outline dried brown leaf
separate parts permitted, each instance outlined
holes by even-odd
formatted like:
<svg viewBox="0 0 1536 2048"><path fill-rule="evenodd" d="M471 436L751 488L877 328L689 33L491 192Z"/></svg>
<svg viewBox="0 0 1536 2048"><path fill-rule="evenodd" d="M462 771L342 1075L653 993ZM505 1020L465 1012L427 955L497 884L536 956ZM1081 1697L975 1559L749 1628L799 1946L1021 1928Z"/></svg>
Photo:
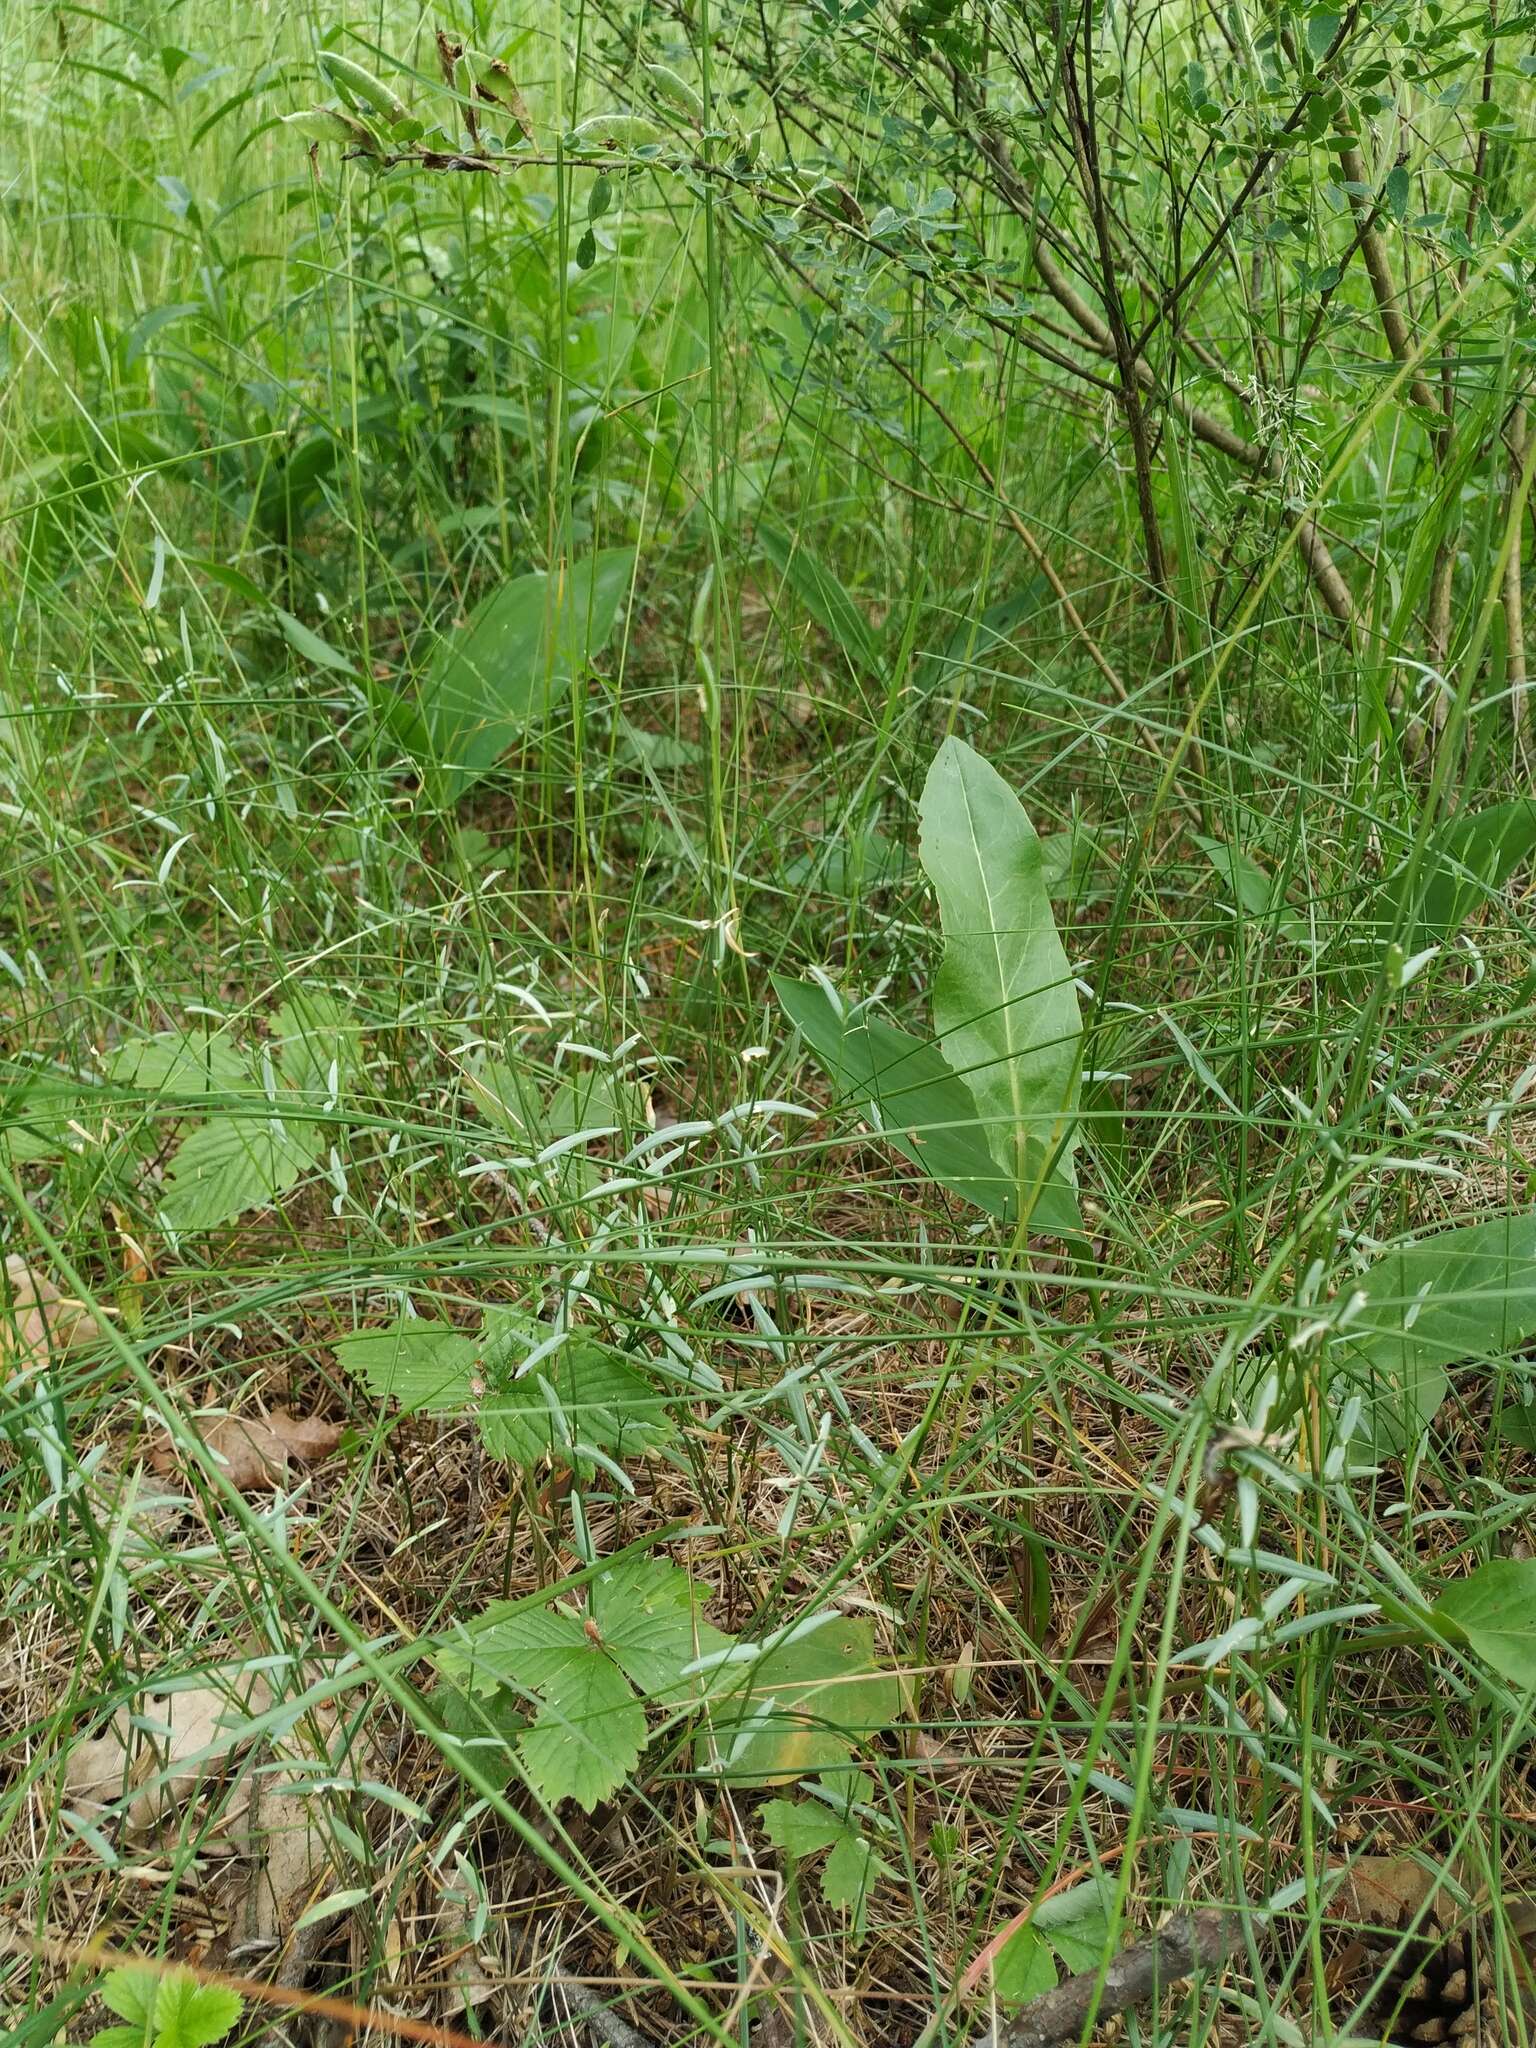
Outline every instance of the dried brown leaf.
<svg viewBox="0 0 1536 2048"><path fill-rule="evenodd" d="M296 1417L282 1406L263 1416L221 1416L200 1427L199 1434L204 1445L218 1457L230 1482L242 1491L272 1490L285 1482L291 1470L317 1462L336 1447L341 1426L313 1416ZM174 1446L163 1445L155 1451L152 1462L155 1471L166 1474L180 1465Z"/></svg>
<svg viewBox="0 0 1536 2048"><path fill-rule="evenodd" d="M102 1736L74 1744L65 1759L61 1786L68 1805L92 1818L131 1791L126 1817L129 1830L140 1833L194 1797L222 1773L232 1755L250 1739L249 1722L271 1703L270 1687L259 1673L236 1673L227 1688L204 1686L173 1693L144 1695L131 1714L121 1709Z"/></svg>
<svg viewBox="0 0 1536 2048"><path fill-rule="evenodd" d="M64 1297L51 1278L28 1263L20 1254L10 1253L4 1261L4 1288L0 1295L0 1359L22 1371L44 1367L56 1356L76 1345L86 1343L100 1334L100 1326L94 1315L80 1301Z"/></svg>
<svg viewBox="0 0 1536 2048"><path fill-rule="evenodd" d="M1361 1855L1350 1859L1344 1867L1344 1875L1329 1904L1328 1916L1335 1924L1356 1927L1395 1929L1412 1918L1427 1904L1438 1899L1442 1890L1442 1876L1407 1852L1388 1855ZM1448 1907L1449 1915L1454 1918L1455 1907Z"/></svg>

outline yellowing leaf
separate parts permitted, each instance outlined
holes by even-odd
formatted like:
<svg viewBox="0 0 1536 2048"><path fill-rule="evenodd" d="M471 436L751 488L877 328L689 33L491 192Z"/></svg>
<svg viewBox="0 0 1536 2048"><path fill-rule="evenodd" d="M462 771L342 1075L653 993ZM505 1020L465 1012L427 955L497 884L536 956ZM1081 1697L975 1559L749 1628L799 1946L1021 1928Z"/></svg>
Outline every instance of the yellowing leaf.
<svg viewBox="0 0 1536 2048"><path fill-rule="evenodd" d="M834 1770L901 1715L900 1680L876 1668L872 1629L869 1623L834 1615L810 1631L767 1649L749 1665L728 1667L738 1683L714 1702L699 1748L699 1766L736 1784L784 1783L816 1771Z"/></svg>

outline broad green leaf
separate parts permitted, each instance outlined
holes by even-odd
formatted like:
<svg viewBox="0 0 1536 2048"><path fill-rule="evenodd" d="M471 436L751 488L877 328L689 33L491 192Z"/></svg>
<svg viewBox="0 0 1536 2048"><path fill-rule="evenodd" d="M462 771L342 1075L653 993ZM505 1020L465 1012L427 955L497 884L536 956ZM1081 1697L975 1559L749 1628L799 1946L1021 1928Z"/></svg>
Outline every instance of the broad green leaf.
<svg viewBox="0 0 1536 2048"><path fill-rule="evenodd" d="M70 1126L92 1114L91 1097L98 1085L89 1081L77 1081L51 1071L8 1077L0 1095L0 1155L13 1165L56 1158L70 1151L78 1151L85 1142Z"/></svg>
<svg viewBox="0 0 1536 2048"><path fill-rule="evenodd" d="M854 1819L830 1810L815 1800L770 1800L761 1808L761 1817L769 1839L796 1863L829 1849L820 1879L822 1894L830 1905L849 1911L861 1919L870 1892L886 1873L886 1866Z"/></svg>
<svg viewBox="0 0 1536 2048"><path fill-rule="evenodd" d="M533 1148L545 1142L542 1097L531 1073L523 1065L493 1060L463 1075L467 1092L479 1114L525 1146Z"/></svg>
<svg viewBox="0 0 1536 2048"><path fill-rule="evenodd" d="M1115 1888L1107 1876L1092 1877L1042 1901L1031 1914L1029 1925L1048 1942L1070 1974L1097 1969L1114 1944L1110 1911Z"/></svg>
<svg viewBox="0 0 1536 2048"><path fill-rule="evenodd" d="M447 798L455 800L487 772L530 726L550 713L612 633L634 569L635 551L626 548L602 551L550 574L535 572L509 580L480 602L463 627L442 638L427 668L415 703ZM401 736L410 744L410 727Z"/></svg>
<svg viewBox="0 0 1536 2048"><path fill-rule="evenodd" d="M314 1162L317 1147L313 1127L272 1116L218 1116L192 1130L181 1143L168 1168L160 1208L163 1226L178 1235L215 1228L254 1208L264 1207L290 1188Z"/></svg>
<svg viewBox="0 0 1536 2048"><path fill-rule="evenodd" d="M104 2003L129 2025L94 2037L98 2040L121 2038L139 2048L208 2048L229 2033L240 2017L242 2001L238 1994L222 1986L201 1983L186 1969L162 1972L128 1964L110 1972L99 1989Z"/></svg>
<svg viewBox="0 0 1536 2048"><path fill-rule="evenodd" d="M1448 941L1474 911L1507 883L1517 868L1536 851L1536 800L1527 797L1457 814L1433 834L1418 884L1416 915L1404 927L1404 949L1410 953L1429 943ZM1388 883L1379 924L1388 928L1402 912L1406 878L1401 876Z"/></svg>
<svg viewBox="0 0 1536 2048"><path fill-rule="evenodd" d="M938 898L946 948L934 991L934 1023L946 1060L974 1098L993 1157L1029 1203L1055 1164L1070 1182L1078 1093L1081 1025L1074 979L1052 917L1038 837L1016 796L995 770L961 740L945 740L927 777L920 808L920 857Z"/></svg>
<svg viewBox="0 0 1536 2048"><path fill-rule="evenodd" d="M801 542L766 522L758 528L758 545L812 618L823 627L856 670L867 673L877 670L879 659L878 646L866 618L834 572Z"/></svg>
<svg viewBox="0 0 1536 2048"><path fill-rule="evenodd" d="M312 665L349 675L356 675L356 662L292 614L275 606L274 612L284 637L296 654Z"/></svg>
<svg viewBox="0 0 1536 2048"><path fill-rule="evenodd" d="M306 1107L321 1108L344 1093L357 1072L359 1026L334 996L322 991L294 994L279 1006L272 1019L272 1029L280 1042L279 1061L283 1083L304 1098Z"/></svg>
<svg viewBox="0 0 1536 2048"><path fill-rule="evenodd" d="M760 1816L769 1839L795 1861L800 1861L827 1848L841 1839L850 1825L842 1816L813 1800L771 1799L762 1805Z"/></svg>
<svg viewBox="0 0 1536 2048"><path fill-rule="evenodd" d="M845 1764L853 1752L900 1717L901 1696L898 1678L876 1668L871 1625L835 1614L814 1630L769 1649L749 1664L733 1668L734 1687L714 1702L700 1748L700 1767L739 1785L782 1783Z"/></svg>
<svg viewBox="0 0 1536 2048"><path fill-rule="evenodd" d="M669 1707L703 1699L712 1682L702 1675L684 1676L689 1666L730 1646L731 1639L702 1618L700 1590L685 1572L661 1559L638 1557L621 1562L599 1576L592 1588L592 1613L605 1646L638 1691L647 1698Z"/></svg>
<svg viewBox="0 0 1536 2048"><path fill-rule="evenodd" d="M772 985L792 1024L842 1093L853 1100L893 1147L926 1171L941 1186L1004 1222L1017 1214L1017 1188L992 1156L970 1092L951 1070L938 1046L914 1038L878 1017L840 1015L824 988L776 975ZM1040 1229L1072 1234L1081 1228L1074 1196L1058 1171L1053 1172L1040 1192L1032 1218Z"/></svg>
<svg viewBox="0 0 1536 2048"><path fill-rule="evenodd" d="M155 2048L205 2048L222 2040L238 2022L242 2008L241 1996L222 1985L199 1983L188 1971L174 1971L161 1980L155 2011Z"/></svg>
<svg viewBox="0 0 1536 2048"><path fill-rule="evenodd" d="M1350 1318L1333 1354L1338 1368L1362 1379L1371 1402L1376 1445L1385 1452L1403 1452L1420 1438L1449 1391L1448 1367L1471 1361L1497 1362L1536 1334L1536 1211L1456 1228L1392 1248L1371 1267L1358 1287L1364 1302Z"/></svg>
<svg viewBox="0 0 1536 2048"><path fill-rule="evenodd" d="M702 1696L698 1679L685 1680L682 1673L697 1658L728 1647L730 1640L704 1623L698 1611L702 1596L686 1574L662 1560L640 1558L615 1565L595 1581L587 1616L496 1604L433 1655L438 1669L449 1682L477 1694L507 1687L538 1702L534 1723L517 1737L517 1754L529 1780L551 1803L571 1797L589 1811L634 1769L648 1736L645 1709L634 1688L666 1705L685 1704Z"/></svg>
<svg viewBox="0 0 1536 2048"><path fill-rule="evenodd" d="M528 1467L547 1455L566 1455L574 1441L620 1455L642 1455L670 1437L671 1424L664 1396L610 1347L574 1332L530 1370L523 1370L523 1361L550 1339L550 1327L513 1309L495 1308L486 1311L480 1338L479 1390L473 1400L483 1440L491 1454Z"/></svg>
<svg viewBox="0 0 1536 2048"><path fill-rule="evenodd" d="M1466 1578L1450 1585L1434 1604L1433 1614L1512 1685L1521 1690L1536 1691L1536 1559L1495 1559L1477 1568Z"/></svg>
<svg viewBox="0 0 1536 2048"><path fill-rule="evenodd" d="M180 1102L253 1093L256 1088L247 1061L223 1030L160 1033L152 1038L127 1041L115 1049L107 1063L107 1073L115 1083Z"/></svg>
<svg viewBox="0 0 1536 2048"><path fill-rule="evenodd" d="M529 1726L528 1716L510 1693L500 1687L474 1696L445 1680L434 1689L430 1699L447 1733L457 1738L479 1770L504 1788L514 1775L516 1742Z"/></svg>
<svg viewBox="0 0 1536 2048"><path fill-rule="evenodd" d="M338 1361L379 1399L395 1399L406 1412L460 1412L471 1404L471 1385L481 1348L479 1339L442 1322L428 1318L403 1318L384 1330L355 1332L335 1344Z"/></svg>
<svg viewBox="0 0 1536 2048"><path fill-rule="evenodd" d="M541 1690L539 1716L518 1742L519 1756L531 1785L552 1804L570 1797L588 1813L615 1789L636 1766L644 1748L647 1731L644 1710L613 1661L594 1644L582 1642L546 1674Z"/></svg>
<svg viewBox="0 0 1536 2048"><path fill-rule="evenodd" d="M111 1971L101 1983L100 1996L109 2009L131 2025L142 2028L152 2025L161 1979L160 1971L133 1965L123 1965Z"/></svg>
<svg viewBox="0 0 1536 2048"><path fill-rule="evenodd" d="M1031 1921L1018 1927L1000 1950L993 1965L994 1990L999 2001L1007 2005L1022 2004L1052 1989L1057 1981L1057 1974L1046 1943Z"/></svg>
<svg viewBox="0 0 1536 2048"><path fill-rule="evenodd" d="M851 840L824 841L815 851L795 857L783 867L783 880L796 887L807 885L827 894L849 897L856 888L868 893L893 885L905 873L908 863L905 851L891 842L877 827L869 827Z"/></svg>
<svg viewBox="0 0 1536 2048"><path fill-rule="evenodd" d="M869 1840L854 1828L847 1826L828 1856L822 1872L822 1892L828 1903L854 1913L860 1913L869 1895L886 1869Z"/></svg>
<svg viewBox="0 0 1536 2048"><path fill-rule="evenodd" d="M1192 833L1193 840L1203 851L1237 905L1250 917L1264 917L1275 903L1275 882L1251 857L1229 843Z"/></svg>

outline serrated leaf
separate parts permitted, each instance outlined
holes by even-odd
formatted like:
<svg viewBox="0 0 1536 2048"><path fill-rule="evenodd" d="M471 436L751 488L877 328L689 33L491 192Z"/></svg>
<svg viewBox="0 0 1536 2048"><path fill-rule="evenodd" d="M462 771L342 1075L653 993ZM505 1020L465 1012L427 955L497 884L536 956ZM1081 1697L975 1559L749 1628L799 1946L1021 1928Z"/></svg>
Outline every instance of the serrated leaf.
<svg viewBox="0 0 1536 2048"><path fill-rule="evenodd" d="M152 2026L161 1978L161 1972L134 1965L123 1965L111 1971L100 1985L100 1996L109 2009L133 2026L144 2027Z"/></svg>
<svg viewBox="0 0 1536 2048"><path fill-rule="evenodd" d="M423 677L416 704L446 796L453 801L479 780L533 723L549 714L611 634L634 570L634 549L604 550L549 575L539 571L508 580L478 605L463 627L442 638Z"/></svg>
<svg viewBox="0 0 1536 2048"><path fill-rule="evenodd" d="M164 1227L177 1234L207 1230L231 1221L250 1209L264 1207L290 1188L315 1161L316 1143L313 1128L269 1115L261 1117L219 1116L195 1128L182 1141L167 1171L159 1213Z"/></svg>
<svg viewBox="0 0 1536 2048"><path fill-rule="evenodd" d="M647 1727L644 1711L615 1664L593 1644L577 1646L545 1677L537 1720L519 1740L519 1755L532 1786L551 1804L569 1798L589 1812L620 1785L637 1764L645 1746Z"/></svg>
<svg viewBox="0 0 1536 2048"><path fill-rule="evenodd" d="M1494 1559L1448 1587L1435 1602L1433 1613L1513 1686L1523 1691L1536 1691L1536 1559Z"/></svg>
<svg viewBox="0 0 1536 2048"><path fill-rule="evenodd" d="M489 1310L485 1316L480 1343L482 1390L475 1403L482 1438L491 1454L528 1468L547 1455L569 1455L569 1440L623 1456L640 1456L667 1439L672 1431L663 1396L609 1348L574 1333L531 1371L519 1374L522 1361L550 1337L547 1327L508 1310Z"/></svg>
<svg viewBox="0 0 1536 2048"><path fill-rule="evenodd" d="M853 1751L896 1720L901 1712L900 1686L895 1676L877 1669L871 1624L834 1615L818 1628L768 1649L748 1665L731 1667L737 1683L714 1703L700 1748L700 1767L737 1784L781 1783L845 1764Z"/></svg>
<svg viewBox="0 0 1536 2048"><path fill-rule="evenodd" d="M536 1718L517 1740L518 1757L531 1783L553 1804L572 1797L588 1811L619 1784L639 1759L646 1737L645 1711L605 1647L575 1616L544 1610L505 1611L505 1603L493 1603L462 1639L443 1646L433 1658L445 1678L478 1694L504 1685L537 1701Z"/></svg>
<svg viewBox="0 0 1536 2048"><path fill-rule="evenodd" d="M221 1985L198 1982L188 1971L174 1971L161 1980L155 2011L155 2048L207 2048L223 2039L237 2023L243 2006L239 1994Z"/></svg>
<svg viewBox="0 0 1536 2048"><path fill-rule="evenodd" d="M683 1677L688 1666L729 1647L732 1639L703 1619L700 1590L687 1573L665 1560L641 1557L621 1561L600 1575L592 1587L592 1611L605 1647L642 1696L669 1707L703 1699L710 1686L706 1676Z"/></svg>
<svg viewBox="0 0 1536 2048"><path fill-rule="evenodd" d="M445 1323L429 1318L402 1318L384 1330L355 1332L335 1343L337 1360L379 1399L395 1399L406 1412L460 1412L470 1404L472 1380L480 1350L479 1340Z"/></svg>
<svg viewBox="0 0 1536 2048"><path fill-rule="evenodd" d="M952 737L943 743L926 780L920 807L920 857L937 896L945 939L944 957L934 988L934 1025L947 1062L968 1088L987 1134L990 1153L1029 1203L1054 1164L1070 1182L1078 1096L1081 1025L1074 979L1052 917L1038 838L1019 800L997 772L962 741Z"/></svg>
<svg viewBox="0 0 1536 2048"><path fill-rule="evenodd" d="M1401 1453L1420 1438L1449 1391L1448 1367L1472 1360L1497 1362L1536 1334L1536 1212L1490 1219L1394 1247L1373 1265L1358 1286L1364 1302L1351 1317L1334 1351L1339 1366L1363 1380L1370 1403L1375 1444L1384 1452Z"/></svg>
<svg viewBox="0 0 1536 2048"><path fill-rule="evenodd" d="M109 1077L118 1084L179 1101L194 1101L211 1095L219 1098L253 1092L255 1086L247 1061L224 1031L165 1032L146 1039L130 1040L115 1048L106 1063Z"/></svg>
<svg viewBox="0 0 1536 2048"><path fill-rule="evenodd" d="M102 2031L94 2040L141 2048L208 2048L229 2033L240 2017L242 2001L238 1994L222 1986L201 1983L186 1969L163 1972L128 1964L110 1972L99 1989L106 2006L129 2024Z"/></svg>
<svg viewBox="0 0 1536 2048"><path fill-rule="evenodd" d="M306 1107L320 1108L345 1091L356 1073L358 1058L358 1026L333 996L319 992L292 996L273 1013L272 1028L280 1043L279 1062L283 1083L303 1099Z"/></svg>
<svg viewBox="0 0 1536 2048"><path fill-rule="evenodd" d="M925 1170L939 1185L1004 1222L1017 1214L1017 1186L994 1159L971 1092L950 1068L939 1046L917 1039L878 1017L840 1015L822 987L776 975L771 978L778 999L802 1038L842 1093L854 1100L891 1146ZM1082 1228L1076 1200L1056 1168L1038 1196L1032 1218L1039 1229L1073 1234Z"/></svg>

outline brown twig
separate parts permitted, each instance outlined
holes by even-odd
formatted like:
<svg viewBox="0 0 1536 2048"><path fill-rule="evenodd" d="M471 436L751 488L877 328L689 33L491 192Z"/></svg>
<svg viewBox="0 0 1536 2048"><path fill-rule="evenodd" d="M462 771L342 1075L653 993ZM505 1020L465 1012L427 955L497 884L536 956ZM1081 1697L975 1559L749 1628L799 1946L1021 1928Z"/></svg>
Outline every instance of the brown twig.
<svg viewBox="0 0 1536 2048"><path fill-rule="evenodd" d="M1156 1936L1123 1949L1105 1968L1076 1975L1033 2000L973 2042L972 2048L1057 2048L1080 2037L1088 2027L1150 2001L1162 1991L1200 1971L1224 1966L1241 1944L1243 1924L1239 1914L1222 1908L1178 1915Z"/></svg>

